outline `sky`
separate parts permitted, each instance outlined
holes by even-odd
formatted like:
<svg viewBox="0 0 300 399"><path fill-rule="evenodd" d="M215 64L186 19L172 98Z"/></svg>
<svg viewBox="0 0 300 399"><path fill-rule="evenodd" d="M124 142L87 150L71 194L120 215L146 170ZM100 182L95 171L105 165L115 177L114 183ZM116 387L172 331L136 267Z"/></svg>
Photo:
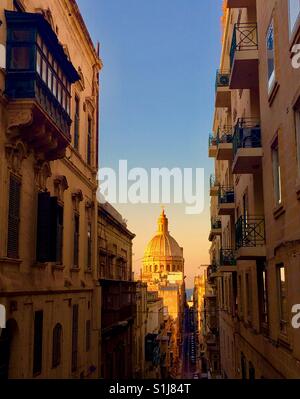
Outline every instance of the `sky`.
<svg viewBox="0 0 300 399"><path fill-rule="evenodd" d="M164 204L171 234L184 249L186 284L188 288L193 287L194 276L204 270L198 266L210 263L208 251L210 244L208 240L210 226L209 205L209 176L213 170L213 162L208 157L208 137L212 127L215 90L215 75L219 63L221 44L221 26L222 0L77 0L80 9L94 42L100 42L100 55L103 62L103 68L100 75L100 167L110 167L118 170L119 160L128 160L128 169L138 167L147 169L154 168L204 168L205 176L205 209L200 215L187 215L185 211L186 204ZM128 228L136 234L133 250L133 265L135 273L140 273L144 249L156 230L157 219L161 211L160 204L113 204L128 222Z"/></svg>

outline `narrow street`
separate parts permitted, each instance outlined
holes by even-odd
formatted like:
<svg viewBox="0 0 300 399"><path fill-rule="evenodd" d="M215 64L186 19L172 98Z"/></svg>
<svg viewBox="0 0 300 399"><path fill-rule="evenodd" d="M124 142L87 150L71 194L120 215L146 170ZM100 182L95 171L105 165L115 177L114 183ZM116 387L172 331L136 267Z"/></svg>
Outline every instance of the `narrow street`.
<svg viewBox="0 0 300 399"><path fill-rule="evenodd" d="M184 334L182 360L182 379L199 379L201 374L200 365L198 358L198 350L197 345L194 334L195 332L194 317L193 312L189 309L185 309L184 326Z"/></svg>

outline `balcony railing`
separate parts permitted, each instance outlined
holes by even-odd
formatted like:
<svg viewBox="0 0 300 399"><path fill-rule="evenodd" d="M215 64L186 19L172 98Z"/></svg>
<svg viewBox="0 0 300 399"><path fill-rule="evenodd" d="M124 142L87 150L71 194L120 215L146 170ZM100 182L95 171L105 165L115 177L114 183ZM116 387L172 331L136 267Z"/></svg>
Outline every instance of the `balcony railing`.
<svg viewBox="0 0 300 399"><path fill-rule="evenodd" d="M218 196L219 201L219 205L222 204L227 204L234 203L235 199L234 188L232 187L220 186L219 191L219 198Z"/></svg>
<svg viewBox="0 0 300 399"><path fill-rule="evenodd" d="M236 23L234 28L231 47L230 54L230 66L232 67L236 51L258 50L258 44L257 23Z"/></svg>
<svg viewBox="0 0 300 399"><path fill-rule="evenodd" d="M257 148L261 147L261 132L260 123L258 119L252 118L242 118L238 120L236 125L233 140L233 146L234 154L236 154L239 148Z"/></svg>
<svg viewBox="0 0 300 399"><path fill-rule="evenodd" d="M263 217L257 217L259 216L251 217L245 217L241 216L238 220L236 224L236 247L239 248L246 247L250 247L265 246L265 221Z"/></svg>
<svg viewBox="0 0 300 399"><path fill-rule="evenodd" d="M231 248L222 248L220 251L220 266L235 266L236 264L236 259L234 250Z"/></svg>
<svg viewBox="0 0 300 399"><path fill-rule="evenodd" d="M211 228L214 229L221 229L222 227L222 223L220 218L212 218L211 221Z"/></svg>
<svg viewBox="0 0 300 399"><path fill-rule="evenodd" d="M215 88L217 92L218 87L229 87L230 76L230 72L223 72L219 70L218 69L216 75L216 79Z"/></svg>
<svg viewBox="0 0 300 399"><path fill-rule="evenodd" d="M227 125L222 128L218 129L217 136L217 142L218 144L222 143L225 144L232 143L233 141L233 131L232 126L228 125Z"/></svg>
<svg viewBox="0 0 300 399"><path fill-rule="evenodd" d="M213 188L219 185L218 181L217 180L215 175L211 174L210 177L210 188Z"/></svg>
<svg viewBox="0 0 300 399"><path fill-rule="evenodd" d="M209 147L213 146L217 146L218 142L218 138L214 136L211 134L209 136Z"/></svg>

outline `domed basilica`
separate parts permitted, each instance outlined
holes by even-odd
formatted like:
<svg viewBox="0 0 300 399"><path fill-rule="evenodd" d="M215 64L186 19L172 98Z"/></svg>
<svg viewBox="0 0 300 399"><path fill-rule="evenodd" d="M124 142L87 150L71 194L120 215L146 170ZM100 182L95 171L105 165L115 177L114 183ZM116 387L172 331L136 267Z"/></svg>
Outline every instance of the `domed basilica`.
<svg viewBox="0 0 300 399"><path fill-rule="evenodd" d="M154 237L151 239L146 248L143 259L143 280L152 281L167 279L170 281L171 275L176 281L183 280L184 264L183 253L183 249L170 234L168 228L168 220L163 209L158 221L158 230Z"/></svg>

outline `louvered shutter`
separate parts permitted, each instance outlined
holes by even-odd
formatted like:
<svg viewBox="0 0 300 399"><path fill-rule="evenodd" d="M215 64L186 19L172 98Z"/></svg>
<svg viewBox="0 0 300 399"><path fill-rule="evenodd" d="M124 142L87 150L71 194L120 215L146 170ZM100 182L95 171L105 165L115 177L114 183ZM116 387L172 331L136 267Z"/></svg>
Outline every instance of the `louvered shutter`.
<svg viewBox="0 0 300 399"><path fill-rule="evenodd" d="M49 255L50 223L50 193L46 192L38 193L38 209L37 232L37 241L36 256L38 262L49 262Z"/></svg>
<svg viewBox="0 0 300 399"><path fill-rule="evenodd" d="M19 258L19 234L20 212L20 203L21 183L16 177L11 175L10 177L9 198L8 223L7 249L7 254L8 258Z"/></svg>
<svg viewBox="0 0 300 399"><path fill-rule="evenodd" d="M52 262L56 262L57 260L57 243L59 218L58 207L57 197L51 197L50 200L50 238L49 242L50 244L49 257L49 261Z"/></svg>

